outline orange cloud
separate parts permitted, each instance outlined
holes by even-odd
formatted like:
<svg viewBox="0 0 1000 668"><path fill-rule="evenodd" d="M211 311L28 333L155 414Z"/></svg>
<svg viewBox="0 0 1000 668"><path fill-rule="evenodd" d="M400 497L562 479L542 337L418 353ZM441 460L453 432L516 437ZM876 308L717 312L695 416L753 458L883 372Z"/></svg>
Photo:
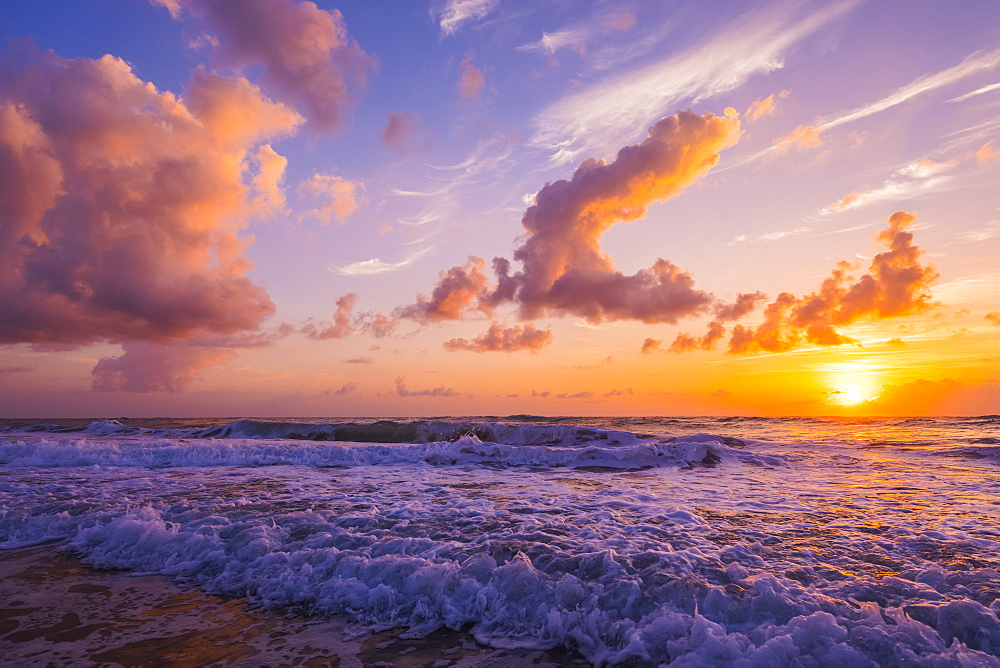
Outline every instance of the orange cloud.
<svg viewBox="0 0 1000 668"><path fill-rule="evenodd" d="M991 312L986 314L985 318L993 324L999 326L1000 326L1000 312Z"/></svg>
<svg viewBox="0 0 1000 668"><path fill-rule="evenodd" d="M669 351L677 353L688 352L699 350L710 350L714 348L716 343L725 335L725 328L719 322L711 322L708 327L708 332L701 337L695 337L686 333L682 333L677 336L670 346Z"/></svg>
<svg viewBox="0 0 1000 668"><path fill-rule="evenodd" d="M363 186L359 183L334 175L323 173L317 173L300 183L296 191L300 198L310 200L317 204L316 208L310 209L301 214L300 219L311 217L324 225L328 225L335 221L341 222L357 210Z"/></svg>
<svg viewBox="0 0 1000 668"><path fill-rule="evenodd" d="M206 24L217 35L211 40L217 65L228 68L262 66L261 83L269 91L289 101L306 116L310 127L320 131L331 131L341 126L343 109L352 99L350 85L364 86L367 71L374 63L348 34L342 15L338 10L320 10L315 3L292 0L245 0L235 3L224 0L152 0L166 7L175 19L185 12Z"/></svg>
<svg viewBox="0 0 1000 668"><path fill-rule="evenodd" d="M913 215L899 210L889 218L887 229L881 231L875 238L889 249L878 254L871 261L868 272L855 281L848 274L851 268L850 263L842 262L823 283L819 291L799 298L789 293L783 293L765 309L764 322L754 329L736 325L728 345L730 353L744 353L762 350L773 352L794 349L806 343L824 346L852 343L853 339L840 334L835 328L865 319L876 320L907 315L925 310L931 306L929 286L939 276L931 266L921 263L922 250L913 243L913 234L905 229L917 218Z"/></svg>
<svg viewBox="0 0 1000 668"><path fill-rule="evenodd" d="M461 99L465 99L472 98L478 95L485 83L483 72L478 68L472 64L473 55L470 51L461 61L459 65L459 88Z"/></svg>
<svg viewBox="0 0 1000 668"><path fill-rule="evenodd" d="M750 105L744 114L751 121L755 121L762 117L772 115L777 113L777 108L776 95L772 94L765 98L757 100ZM784 90L777 94L777 99L786 99L791 91Z"/></svg>
<svg viewBox="0 0 1000 668"><path fill-rule="evenodd" d="M287 211L287 203L283 187L285 172L288 162L286 158L274 151L270 144L263 144L257 151L253 159L258 168L258 173L253 179L253 188L255 192L251 206L264 216L274 216Z"/></svg>
<svg viewBox="0 0 1000 668"><path fill-rule="evenodd" d="M470 308L488 314L492 313L492 308L484 304L483 299L489 280L483 270L486 261L481 258L470 257L464 266L452 268L441 272L441 279L430 296L419 295L417 303L397 310L396 314L400 317L408 318L424 322L435 322L461 319Z"/></svg>
<svg viewBox="0 0 1000 668"><path fill-rule="evenodd" d="M984 144L976 151L976 158L979 165L984 167L995 161L1000 160L1000 152L993 150L992 141Z"/></svg>
<svg viewBox="0 0 1000 668"><path fill-rule="evenodd" d="M353 310L358 300L358 293L349 293L336 300L336 308L332 324L322 329L317 329L313 323L309 323L303 327L302 331L312 339L323 340L334 338L343 338L352 332Z"/></svg>
<svg viewBox="0 0 1000 668"><path fill-rule="evenodd" d="M787 152L790 148L795 148L799 150L805 150L816 147L821 146L823 143L819 136L823 127L818 125L814 126L800 125L788 135L778 140L775 144L775 150L779 153Z"/></svg>
<svg viewBox="0 0 1000 668"><path fill-rule="evenodd" d="M445 349L451 351L467 350L477 352L513 352L525 350L535 353L551 343L553 338L551 330L540 330L530 323L524 326L505 327L499 323L493 322L485 335L481 335L470 341L463 338L451 339L443 344Z"/></svg>

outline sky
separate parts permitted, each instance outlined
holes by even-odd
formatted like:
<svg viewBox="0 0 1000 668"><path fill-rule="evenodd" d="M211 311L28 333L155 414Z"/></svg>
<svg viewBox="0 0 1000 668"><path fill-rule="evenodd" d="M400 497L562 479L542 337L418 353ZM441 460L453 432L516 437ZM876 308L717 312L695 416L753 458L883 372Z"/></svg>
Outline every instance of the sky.
<svg viewBox="0 0 1000 668"><path fill-rule="evenodd" d="M869 0L724 2L463 0L404 1L194 0L6 0L0 7L0 417L578 415L976 415L1000 412L1000 6L994 0Z"/></svg>

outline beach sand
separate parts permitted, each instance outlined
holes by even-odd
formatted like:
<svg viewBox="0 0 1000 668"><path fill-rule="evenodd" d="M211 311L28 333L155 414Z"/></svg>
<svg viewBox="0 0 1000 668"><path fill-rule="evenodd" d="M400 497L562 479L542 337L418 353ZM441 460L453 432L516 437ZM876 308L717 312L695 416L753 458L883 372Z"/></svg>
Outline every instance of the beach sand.
<svg viewBox="0 0 1000 668"><path fill-rule="evenodd" d="M402 638L403 629L390 630L355 640L344 640L347 620L283 616L280 612L251 609L245 599L214 596L176 584L164 576L96 570L67 555L55 545L0 551L0 653L4 666L154 665L159 666L398 666L410 668L456 666L540 666L557 667L585 665L566 651L535 652L497 650L479 645L468 634L443 630L421 639Z"/></svg>

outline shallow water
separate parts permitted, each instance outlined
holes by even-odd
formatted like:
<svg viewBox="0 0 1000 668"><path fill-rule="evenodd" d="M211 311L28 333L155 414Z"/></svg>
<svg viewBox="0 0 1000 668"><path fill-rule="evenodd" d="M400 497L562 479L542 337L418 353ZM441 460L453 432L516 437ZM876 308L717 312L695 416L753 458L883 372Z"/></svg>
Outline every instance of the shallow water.
<svg viewBox="0 0 1000 668"><path fill-rule="evenodd" d="M761 418L510 418L132 421L65 421L47 426L8 423L0 444L0 547L19 547L57 538L90 564L166 575L216 594L247 597L256 604L314 615L347 614L358 634L404 626L417 636L442 628L468 629L479 642L500 648L570 648L597 664L695 664L1000 665L1000 418L841 419Z"/></svg>

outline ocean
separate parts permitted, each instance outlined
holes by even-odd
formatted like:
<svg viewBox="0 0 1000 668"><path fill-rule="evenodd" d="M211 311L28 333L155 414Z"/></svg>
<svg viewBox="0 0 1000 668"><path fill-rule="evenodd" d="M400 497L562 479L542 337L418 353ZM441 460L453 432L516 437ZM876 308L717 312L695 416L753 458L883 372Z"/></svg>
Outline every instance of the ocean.
<svg viewBox="0 0 1000 668"><path fill-rule="evenodd" d="M0 548L11 554L33 546L55 545L93 567L164 576L212 595L247 597L250 605L310 617L347 619L356 637L401 628L415 638L451 628L495 649L562 649L594 665L1000 666L1000 416L887 419L793 418L559 418L518 415L374 419L155 419L0 421Z"/></svg>

